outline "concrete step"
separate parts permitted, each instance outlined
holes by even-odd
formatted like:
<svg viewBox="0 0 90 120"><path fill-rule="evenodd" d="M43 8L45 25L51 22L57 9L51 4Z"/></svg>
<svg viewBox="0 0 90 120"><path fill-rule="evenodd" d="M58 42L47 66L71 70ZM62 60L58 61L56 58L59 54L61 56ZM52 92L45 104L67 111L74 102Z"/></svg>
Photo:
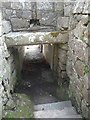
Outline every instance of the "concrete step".
<svg viewBox="0 0 90 120"><path fill-rule="evenodd" d="M72 107L71 101L65 101L61 102L49 103L45 104L35 105L34 108L35 111L38 111L45 110L43 111L48 110L53 110L58 109L56 110L61 110L67 107Z"/></svg>
<svg viewBox="0 0 90 120"><path fill-rule="evenodd" d="M52 110L42 111L38 111L34 112L34 117L37 118L83 118L79 115L76 115L78 114L74 111L73 107L69 108L65 108L62 110Z"/></svg>

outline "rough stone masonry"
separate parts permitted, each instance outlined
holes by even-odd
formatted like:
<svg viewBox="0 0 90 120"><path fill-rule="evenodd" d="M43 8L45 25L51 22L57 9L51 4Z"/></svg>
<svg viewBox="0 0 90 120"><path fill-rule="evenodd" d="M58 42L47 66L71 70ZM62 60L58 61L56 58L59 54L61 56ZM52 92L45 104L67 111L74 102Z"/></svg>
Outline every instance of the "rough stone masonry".
<svg viewBox="0 0 90 120"><path fill-rule="evenodd" d="M88 118L90 117L90 87L89 83L90 71L90 65L89 61L90 57L89 53L90 49L89 38L90 40L90 2L89 0L77 1L79 0L72 1L50 2L38 2L36 3L29 0L24 0L24 2L9 0L2 2L2 6L0 3L0 59L0 74L1 72L0 81L0 120L2 117L2 113L4 110L6 105L9 105L9 101L12 100L12 94L17 80L20 80L20 74L21 72L24 53L24 49L23 46L18 46L14 44L11 47L6 44L6 39L5 39L8 34L14 34L14 32L18 32L22 31L29 32L32 30L31 27L30 20L35 19L39 20L40 24L40 26L36 25L34 29L34 32L38 31L37 26L41 32L43 31L48 32L57 31L68 32L69 36L68 35L67 40L64 36L63 38L64 39L57 44L54 44L53 51L54 51L53 56L54 60L53 61L53 67L52 67L54 71L57 75L57 81L59 86L60 86L65 82L66 82L68 77L69 87L69 94L71 101L72 99L73 104L82 115L83 117ZM46 31L40 27L44 28L43 27L47 28ZM51 44L46 47L50 49ZM47 51L49 56L51 56L50 55L49 51ZM56 39L57 39L57 34L56 37L52 37ZM9 45L10 43L10 38L9 40Z"/></svg>

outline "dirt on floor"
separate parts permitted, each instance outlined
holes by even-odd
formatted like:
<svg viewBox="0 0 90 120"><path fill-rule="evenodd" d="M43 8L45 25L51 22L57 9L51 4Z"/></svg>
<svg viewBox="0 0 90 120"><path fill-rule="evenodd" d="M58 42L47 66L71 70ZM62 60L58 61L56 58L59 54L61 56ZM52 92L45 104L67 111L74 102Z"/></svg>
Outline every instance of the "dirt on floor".
<svg viewBox="0 0 90 120"><path fill-rule="evenodd" d="M14 111L10 110L5 113L6 114L6 118L32 118L33 116L33 105L49 103L61 101L60 100L58 97L57 92L59 95L57 87L58 89L57 83L56 83L52 72L49 65L45 59L43 55L40 51L41 51L39 46L29 46L25 48L25 54L23 66L22 73L22 79L17 85L15 89L15 95L13 96L16 98L16 109ZM31 102L32 100L33 102L33 103ZM14 96L19 96L17 97Z"/></svg>
<svg viewBox="0 0 90 120"><path fill-rule="evenodd" d="M29 96L31 96L31 100L32 100L34 104L38 104L54 102L60 101L55 97L57 86L57 84L53 81L55 81L54 77L49 65L46 61L43 55L40 51L39 46L29 46L31 47L27 47L26 55L24 60L22 74L22 79L23 79L21 84L18 85L16 89L16 92L23 93Z"/></svg>

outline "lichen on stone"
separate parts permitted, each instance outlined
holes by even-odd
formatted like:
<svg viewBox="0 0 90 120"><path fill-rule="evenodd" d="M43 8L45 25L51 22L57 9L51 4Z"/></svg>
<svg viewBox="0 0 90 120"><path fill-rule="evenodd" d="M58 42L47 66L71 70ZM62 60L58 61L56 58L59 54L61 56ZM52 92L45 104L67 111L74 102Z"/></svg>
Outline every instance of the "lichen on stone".
<svg viewBox="0 0 90 120"><path fill-rule="evenodd" d="M53 37L57 37L58 36L60 32L56 31L55 32L51 32L51 34Z"/></svg>

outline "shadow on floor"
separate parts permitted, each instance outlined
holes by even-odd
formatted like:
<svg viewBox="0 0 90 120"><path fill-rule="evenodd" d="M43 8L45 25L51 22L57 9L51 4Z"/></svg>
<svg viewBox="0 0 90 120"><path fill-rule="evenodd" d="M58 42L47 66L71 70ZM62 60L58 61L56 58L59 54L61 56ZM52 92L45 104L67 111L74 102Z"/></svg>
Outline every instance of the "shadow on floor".
<svg viewBox="0 0 90 120"><path fill-rule="evenodd" d="M35 104L37 104L48 103L60 101L55 97L57 86L57 85L54 81L54 77L51 70L49 65L46 61L45 58L44 58L42 53L40 53L40 51L39 47L36 46L36 47L37 48L32 51L31 47L30 49L29 47L25 57L23 65L22 74L22 80L20 84L16 87L16 92L23 93L31 97L31 98L34 103ZM31 51L31 55L29 51L29 49Z"/></svg>

